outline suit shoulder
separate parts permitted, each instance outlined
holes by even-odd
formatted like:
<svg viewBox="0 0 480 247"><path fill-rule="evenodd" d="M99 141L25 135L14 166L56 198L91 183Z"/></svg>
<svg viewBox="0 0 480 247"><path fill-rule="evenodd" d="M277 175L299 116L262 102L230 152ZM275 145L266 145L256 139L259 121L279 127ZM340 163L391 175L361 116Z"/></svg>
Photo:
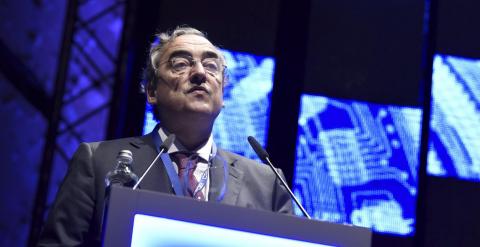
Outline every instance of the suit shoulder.
<svg viewBox="0 0 480 247"><path fill-rule="evenodd" d="M131 145L137 147L144 144L148 142L147 140L148 136L139 136L137 137L131 137L116 139L102 141L92 142L86 142L79 144L81 145L85 145L89 146L92 150L103 149L117 149L123 147L127 147Z"/></svg>
<svg viewBox="0 0 480 247"><path fill-rule="evenodd" d="M128 143L134 141L138 141L138 140L143 138L143 136L138 136L136 137L130 137L115 139L99 141L91 142L84 142L87 144L92 146L107 145L117 145L123 143Z"/></svg>
<svg viewBox="0 0 480 247"><path fill-rule="evenodd" d="M219 154L223 156L228 159L229 163L244 163L255 165L260 165L260 163L254 160L238 154L225 150L221 149L220 151L219 149Z"/></svg>
<svg viewBox="0 0 480 247"><path fill-rule="evenodd" d="M243 169L252 170L252 171L256 170L258 172L266 173L270 173L269 169L270 169L268 166L255 160L246 157L229 151L223 150L222 149L220 155L224 156L229 164L234 164L232 165L240 167Z"/></svg>

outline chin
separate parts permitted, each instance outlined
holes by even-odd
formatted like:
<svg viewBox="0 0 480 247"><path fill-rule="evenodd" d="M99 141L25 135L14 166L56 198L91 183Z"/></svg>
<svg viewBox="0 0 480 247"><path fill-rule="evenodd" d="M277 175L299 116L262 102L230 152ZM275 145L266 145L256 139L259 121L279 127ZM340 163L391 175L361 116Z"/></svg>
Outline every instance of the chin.
<svg viewBox="0 0 480 247"><path fill-rule="evenodd" d="M218 108L206 107L192 107L188 109L188 112L200 115L201 116L205 116L212 117L212 116L216 118L220 112L221 108L216 109Z"/></svg>

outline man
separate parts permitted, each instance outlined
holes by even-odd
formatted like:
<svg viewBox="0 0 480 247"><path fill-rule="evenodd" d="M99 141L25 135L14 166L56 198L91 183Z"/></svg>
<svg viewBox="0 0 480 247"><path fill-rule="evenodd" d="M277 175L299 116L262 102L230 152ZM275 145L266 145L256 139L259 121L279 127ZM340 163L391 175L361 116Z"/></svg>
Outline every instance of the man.
<svg viewBox="0 0 480 247"><path fill-rule="evenodd" d="M225 60L218 48L211 44L202 32L188 27L178 27L171 34L163 33L157 36L160 42L152 44L145 72L145 86L148 103L153 106L155 116L160 122L152 133L144 136L93 143L82 143L72 158L66 178L61 186L49 216L40 242L41 246L59 245L63 246L82 245L88 246L100 245L101 225L104 204L105 176L113 167L118 151L127 149L132 152L134 161L133 172L141 176L157 154L159 145L171 133L176 134L176 140L168 152L171 156L172 162L158 162L148 173L138 188L173 194L182 194L199 200L212 201L239 206L284 213L293 213L290 197L269 168L256 162L216 147L212 137L212 128L215 120L223 106L223 89L225 85ZM182 181L182 191L175 190L175 181ZM167 171L173 167L176 173L173 178ZM186 168L182 165L186 159L186 164L196 164Z"/></svg>

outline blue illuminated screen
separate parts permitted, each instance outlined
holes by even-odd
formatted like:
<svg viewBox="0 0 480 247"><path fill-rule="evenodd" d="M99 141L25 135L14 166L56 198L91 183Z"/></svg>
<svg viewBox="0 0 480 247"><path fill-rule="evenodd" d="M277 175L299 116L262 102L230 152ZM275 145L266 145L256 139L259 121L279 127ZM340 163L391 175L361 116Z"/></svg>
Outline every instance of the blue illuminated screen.
<svg viewBox="0 0 480 247"><path fill-rule="evenodd" d="M297 152L294 184L295 192L307 209L315 218L340 223L348 223L371 228L375 231L401 235L410 235L414 234L416 185L421 118L422 110L418 108L379 105L303 94L301 101L301 111L299 119L299 131L297 139ZM434 60L432 85L432 113L430 121L428 164L427 168L430 175L459 178L469 180L480 181L480 81L480 60L476 60L444 55L436 55ZM296 213L302 214L297 208Z"/></svg>
<svg viewBox="0 0 480 247"><path fill-rule="evenodd" d="M476 60L444 55L435 55L433 70L432 109L432 114L430 124L430 144L428 156L428 173L436 176L453 177L468 180L480 181L480 67L480 60Z"/></svg>
<svg viewBox="0 0 480 247"><path fill-rule="evenodd" d="M262 145L265 145L267 137L270 106L270 96L273 85L273 77L275 62L273 58L226 50L222 50L228 66L228 81L224 89L224 108L216 120L213 132L214 140L219 147L234 152L252 159L258 159L254 152L248 144L247 139L248 135L255 136ZM149 133L154 127L156 123L151 112L151 107L147 105L147 109L145 114L144 133Z"/></svg>
<svg viewBox="0 0 480 247"><path fill-rule="evenodd" d="M301 98L301 108L298 123L299 127L297 139L296 161L294 181L294 191L306 209L314 218L337 223L347 223L370 228L374 231L399 235L412 235L414 231L417 178L418 153L420 140L421 110L417 108L382 105L346 100L341 100L305 94ZM301 215L300 211L296 208L296 214Z"/></svg>
<svg viewBox="0 0 480 247"><path fill-rule="evenodd" d="M170 246L195 247L199 246L220 247L226 246L233 247L256 246L261 247L265 246L288 247L327 247L332 245L325 245L260 234L200 224L158 217L136 214L134 218L134 222L131 247Z"/></svg>

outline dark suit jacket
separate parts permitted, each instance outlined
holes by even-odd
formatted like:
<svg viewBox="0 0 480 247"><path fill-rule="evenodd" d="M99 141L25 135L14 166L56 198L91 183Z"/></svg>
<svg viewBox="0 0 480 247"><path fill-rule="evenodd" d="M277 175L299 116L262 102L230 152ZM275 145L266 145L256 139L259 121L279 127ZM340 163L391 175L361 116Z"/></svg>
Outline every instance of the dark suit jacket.
<svg viewBox="0 0 480 247"><path fill-rule="evenodd" d="M43 230L39 246L95 246L100 245L101 237L101 224L104 206L105 178L106 173L113 169L117 155L120 150L127 149L132 152L134 161L133 170L139 177L146 170L157 154L151 135L136 137L93 143L82 143L79 147L71 160L67 174L60 188ZM292 205L290 197L268 166L260 164L244 157L219 149L217 154L221 159L214 159L214 166L228 165L229 175L227 181L227 190L221 203L238 206L284 213L292 213ZM150 190L167 193L174 193L169 178L160 159L158 163L152 168L142 182L140 188ZM218 173L214 171L223 171L223 169L211 169L210 176L209 201L215 201L220 190L224 177L223 172ZM222 159L226 162L217 162Z"/></svg>

